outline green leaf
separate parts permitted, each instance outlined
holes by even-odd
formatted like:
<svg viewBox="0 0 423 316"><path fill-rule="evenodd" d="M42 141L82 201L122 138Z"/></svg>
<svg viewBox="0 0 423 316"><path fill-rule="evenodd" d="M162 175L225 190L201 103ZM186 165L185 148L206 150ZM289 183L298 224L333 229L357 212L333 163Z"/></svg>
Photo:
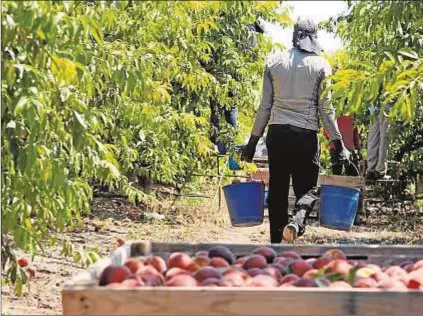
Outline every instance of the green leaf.
<svg viewBox="0 0 423 316"><path fill-rule="evenodd" d="M344 280L344 276L342 274L338 273L330 273L325 276L330 282L341 281L339 280Z"/></svg>
<svg viewBox="0 0 423 316"><path fill-rule="evenodd" d="M408 48L403 48L397 52L399 53L399 54L410 58L416 60L420 59L419 58L419 55L414 51Z"/></svg>
<svg viewBox="0 0 423 316"><path fill-rule="evenodd" d="M346 282L350 283L348 284L353 284L354 281L356 277L356 274L359 269L357 266L355 266L351 268L348 275L346 279Z"/></svg>
<svg viewBox="0 0 423 316"><path fill-rule="evenodd" d="M26 97L21 97L16 105L14 109L14 115L18 116L19 115L21 114L24 109L25 106L28 102L28 98Z"/></svg>
<svg viewBox="0 0 423 316"><path fill-rule="evenodd" d="M85 130L88 128L87 124L84 117L80 114L78 112L74 111L73 113L76 119L82 128Z"/></svg>

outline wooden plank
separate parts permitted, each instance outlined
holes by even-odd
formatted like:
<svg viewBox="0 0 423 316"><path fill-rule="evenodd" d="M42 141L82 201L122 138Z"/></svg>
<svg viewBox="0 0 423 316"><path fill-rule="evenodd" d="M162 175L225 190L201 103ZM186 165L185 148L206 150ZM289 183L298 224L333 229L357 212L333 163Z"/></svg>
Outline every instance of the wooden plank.
<svg viewBox="0 0 423 316"><path fill-rule="evenodd" d="M332 185L348 187L355 188L361 188L365 186L365 182L364 178L359 177L339 176L319 175L318 183L321 185ZM267 186L269 183L269 168L258 168L259 170L251 175L252 179L256 181L263 181ZM292 186L292 181L290 183Z"/></svg>
<svg viewBox="0 0 423 316"><path fill-rule="evenodd" d="M241 315L367 315L422 315L423 307L423 292L400 292L356 289L352 291L341 291L334 289L315 288L311 289L299 288L295 290L285 290L281 288L222 288L140 288L128 290L116 290L104 288L93 291L86 289L77 290L63 293L62 299L64 303L63 314L68 315Z"/></svg>
<svg viewBox="0 0 423 316"><path fill-rule="evenodd" d="M365 182L363 178L359 177L340 176L336 176L320 175L319 178L319 184L322 185L331 185L347 187L354 188L360 188L365 186Z"/></svg>

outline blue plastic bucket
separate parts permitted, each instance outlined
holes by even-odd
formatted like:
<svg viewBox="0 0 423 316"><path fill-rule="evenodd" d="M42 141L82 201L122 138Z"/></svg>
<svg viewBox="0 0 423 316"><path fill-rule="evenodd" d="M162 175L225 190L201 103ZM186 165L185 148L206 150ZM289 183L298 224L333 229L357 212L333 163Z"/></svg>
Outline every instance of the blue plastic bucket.
<svg viewBox="0 0 423 316"><path fill-rule="evenodd" d="M232 226L237 227L247 227L256 226L262 224L264 216L264 202L263 204L265 190L264 183L260 182L242 182L244 183L231 184L223 187L226 202L229 213Z"/></svg>
<svg viewBox="0 0 423 316"><path fill-rule="evenodd" d="M239 164L237 163L233 157L234 156L230 156L228 161L229 169L233 171L241 170L241 168ZM236 152L240 152L243 148L243 146L235 146L235 148Z"/></svg>
<svg viewBox="0 0 423 316"><path fill-rule="evenodd" d="M320 225L327 228L349 231L352 228L357 212L360 195L360 189L329 185L322 185L320 196Z"/></svg>
<svg viewBox="0 0 423 316"><path fill-rule="evenodd" d="M241 170L241 168L239 164L234 160L232 156L230 156L229 159L228 163L229 167L230 170L234 171Z"/></svg>

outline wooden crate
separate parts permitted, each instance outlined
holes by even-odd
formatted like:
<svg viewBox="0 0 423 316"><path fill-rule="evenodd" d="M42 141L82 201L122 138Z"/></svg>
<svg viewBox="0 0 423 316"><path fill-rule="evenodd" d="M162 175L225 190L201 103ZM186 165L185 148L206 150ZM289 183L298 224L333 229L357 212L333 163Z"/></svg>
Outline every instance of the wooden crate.
<svg viewBox="0 0 423 316"><path fill-rule="evenodd" d="M192 254L200 250L208 249L215 244L199 243L186 244L174 243L134 242L117 249L107 258L99 262L66 284L62 292L63 314L68 315L214 315L357 315L423 315L423 291L415 291L405 292L368 289L337 290L322 288L230 288L219 287L201 288L142 287L134 289L113 289L97 286L97 278L104 268L111 264L121 265L130 257L153 253L161 255L165 258L172 252L183 251ZM423 246L363 246L341 245L335 247L343 250L350 259L363 260L381 265L398 263L406 259L415 260L423 258ZM279 253L285 250L295 250L305 258L318 256L336 246L296 245L270 245ZM254 244L222 244L228 246L238 257L247 254L260 245Z"/></svg>

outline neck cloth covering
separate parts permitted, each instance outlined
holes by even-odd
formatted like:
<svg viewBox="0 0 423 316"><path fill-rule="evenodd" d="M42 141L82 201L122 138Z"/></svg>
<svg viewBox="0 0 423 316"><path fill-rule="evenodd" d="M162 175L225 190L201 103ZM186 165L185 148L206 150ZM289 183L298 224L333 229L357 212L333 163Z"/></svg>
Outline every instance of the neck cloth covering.
<svg viewBox="0 0 423 316"><path fill-rule="evenodd" d="M293 38L293 47L307 52L314 53L318 53L323 50L319 43L317 39L317 26L314 21L307 19L305 20L301 20L296 23L294 27Z"/></svg>

